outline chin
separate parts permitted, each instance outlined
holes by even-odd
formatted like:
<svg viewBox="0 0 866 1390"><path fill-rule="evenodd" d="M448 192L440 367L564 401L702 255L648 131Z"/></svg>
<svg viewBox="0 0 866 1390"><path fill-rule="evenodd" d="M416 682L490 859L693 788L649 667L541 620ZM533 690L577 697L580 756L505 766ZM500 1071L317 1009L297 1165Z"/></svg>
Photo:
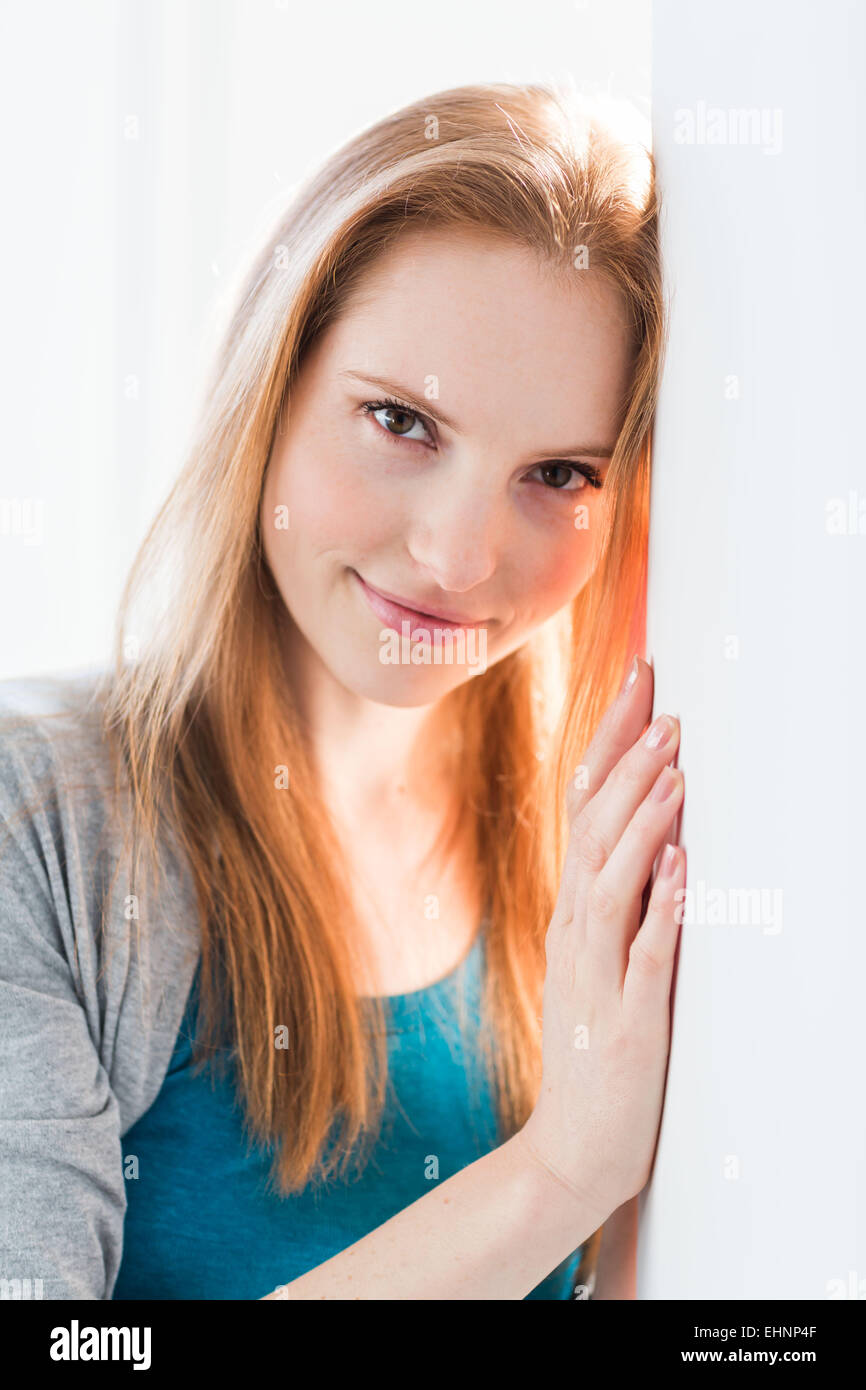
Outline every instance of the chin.
<svg viewBox="0 0 866 1390"><path fill-rule="evenodd" d="M475 677L473 669L464 665L447 667L395 665L380 666L374 671L333 671L334 676L348 689L359 696L376 703L397 708L409 708L431 705Z"/></svg>

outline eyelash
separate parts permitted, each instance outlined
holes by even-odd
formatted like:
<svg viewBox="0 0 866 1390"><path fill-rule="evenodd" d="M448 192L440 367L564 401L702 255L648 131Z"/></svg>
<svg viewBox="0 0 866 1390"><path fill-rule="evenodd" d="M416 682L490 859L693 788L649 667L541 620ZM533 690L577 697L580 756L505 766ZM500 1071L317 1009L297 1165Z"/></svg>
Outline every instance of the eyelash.
<svg viewBox="0 0 866 1390"><path fill-rule="evenodd" d="M389 397L381 400L365 402L361 408L363 413L372 418L377 411L388 408L392 408L413 416L427 431L428 435L432 434L429 421L413 407L397 398ZM553 460L548 463L536 465L536 468L556 466L570 468L576 473L584 477L589 485L595 488L603 487L600 470L589 464ZM402 437L393 433L381 426L377 426L379 432L398 445ZM544 487L546 491L568 493L581 492L582 488L566 488ZM413 444L422 443L418 439L405 441Z"/></svg>

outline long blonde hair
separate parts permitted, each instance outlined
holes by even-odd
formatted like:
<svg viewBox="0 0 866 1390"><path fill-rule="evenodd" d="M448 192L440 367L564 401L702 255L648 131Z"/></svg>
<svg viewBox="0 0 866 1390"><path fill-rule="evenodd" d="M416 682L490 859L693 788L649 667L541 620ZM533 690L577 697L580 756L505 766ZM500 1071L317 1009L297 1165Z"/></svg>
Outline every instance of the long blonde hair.
<svg viewBox="0 0 866 1390"><path fill-rule="evenodd" d="M564 818L565 785L642 639L651 429L665 336L652 157L643 144L620 139L590 103L550 85L487 84L442 91L386 116L335 153L292 200L246 273L217 353L185 465L133 562L118 615L113 662L100 695L118 778L129 787L138 851L146 849L155 875L152 888L131 887L143 904L159 887L159 845L168 834L186 855L197 897L201 938L200 1049L216 1060L232 1049L249 1132L274 1150L272 1180L283 1195L347 1169L352 1153L375 1140L385 1094L387 1055L383 1030L365 1028L350 959L352 904L337 836L320 794L285 676L285 611L264 558L259 525L262 484L280 414L306 351L383 249L408 225L484 228L509 235L558 267L574 267L578 247L592 271L612 281L628 307L634 347L633 386L606 483L609 522L594 575L549 631L466 682L441 701L442 727L460 732L458 801L489 915L481 1045L492 1082L503 1137L524 1123L534 1103L541 1071L540 1022L545 933L557 893L567 831ZM289 1050L274 1048L274 1028L288 1026ZM290 769L290 791L275 785L277 766Z"/></svg>

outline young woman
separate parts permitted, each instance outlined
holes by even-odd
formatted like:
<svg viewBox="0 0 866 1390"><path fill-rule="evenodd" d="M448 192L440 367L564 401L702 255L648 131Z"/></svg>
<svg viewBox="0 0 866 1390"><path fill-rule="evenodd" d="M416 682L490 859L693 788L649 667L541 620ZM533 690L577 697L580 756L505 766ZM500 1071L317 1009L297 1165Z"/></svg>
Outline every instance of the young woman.
<svg viewBox="0 0 866 1390"><path fill-rule="evenodd" d="M666 844L683 799L675 719L651 720L652 670L640 659L651 427L664 340L653 162L643 145L618 138L594 109L550 87L493 85L447 90L392 114L339 150L296 196L244 280L212 373L188 463L147 537L123 598L114 669L89 677L5 685L0 975L6 1039L0 1166L9 1194L3 1277L42 1281L45 1298L485 1299L633 1297L634 1203L651 1170L662 1101L683 853Z"/></svg>

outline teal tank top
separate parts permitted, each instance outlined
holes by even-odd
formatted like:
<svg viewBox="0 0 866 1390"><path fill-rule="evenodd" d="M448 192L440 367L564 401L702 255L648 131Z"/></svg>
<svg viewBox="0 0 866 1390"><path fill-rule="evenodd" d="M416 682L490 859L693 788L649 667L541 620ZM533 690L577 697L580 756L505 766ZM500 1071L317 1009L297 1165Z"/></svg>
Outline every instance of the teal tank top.
<svg viewBox="0 0 866 1390"><path fill-rule="evenodd" d="M385 998L390 1081L381 1134L364 1171L283 1198L268 1183L272 1155L249 1145L231 1078L213 1080L207 1071L194 1075L191 1063L199 974L197 967L167 1074L154 1103L123 1136L124 1171L138 1174L128 1178L122 1259L112 1299L257 1300L339 1253L501 1142L489 1087L471 1040L478 1023L485 936L483 927L458 969L425 989ZM530 1299L572 1299L581 1252L579 1248L526 1296ZM457 1011L457 990L463 990L470 1025L462 1036Z"/></svg>

